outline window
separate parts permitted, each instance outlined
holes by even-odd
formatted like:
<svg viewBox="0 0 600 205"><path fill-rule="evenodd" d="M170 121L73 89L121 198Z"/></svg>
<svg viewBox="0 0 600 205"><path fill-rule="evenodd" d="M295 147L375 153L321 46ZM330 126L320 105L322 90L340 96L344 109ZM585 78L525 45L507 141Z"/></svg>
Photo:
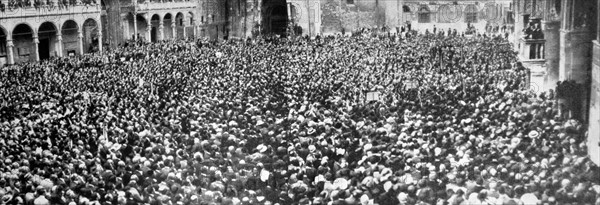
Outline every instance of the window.
<svg viewBox="0 0 600 205"><path fill-rule="evenodd" d="M346 0L346 3L349 4L354 4L354 0Z"/></svg>
<svg viewBox="0 0 600 205"><path fill-rule="evenodd" d="M6 36L2 30L0 30L0 57L3 57L7 55L7 47Z"/></svg>
<svg viewBox="0 0 600 205"><path fill-rule="evenodd" d="M457 5L446 4L446 5L441 5L437 14L438 18L438 23L454 23L461 19L462 18L462 14L460 13L461 7Z"/></svg>
<svg viewBox="0 0 600 205"><path fill-rule="evenodd" d="M1 41L0 39L0 57L3 57L7 55L6 42L3 38Z"/></svg>
<svg viewBox="0 0 600 205"><path fill-rule="evenodd" d="M421 23L429 23L431 22L430 17L430 11L428 7L426 6L422 6L419 10L419 17L418 22Z"/></svg>
<svg viewBox="0 0 600 205"><path fill-rule="evenodd" d="M465 22L468 23L476 23L477 21L477 7L474 5L468 5L465 9Z"/></svg>
<svg viewBox="0 0 600 205"><path fill-rule="evenodd" d="M512 11L508 11L510 12L507 12L506 24L513 24L515 23L514 18L514 13Z"/></svg>

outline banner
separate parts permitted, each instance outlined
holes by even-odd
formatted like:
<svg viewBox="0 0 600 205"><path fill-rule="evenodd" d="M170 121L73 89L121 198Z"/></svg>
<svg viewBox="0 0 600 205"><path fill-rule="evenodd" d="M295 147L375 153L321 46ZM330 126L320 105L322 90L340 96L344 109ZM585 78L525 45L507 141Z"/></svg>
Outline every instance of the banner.
<svg viewBox="0 0 600 205"><path fill-rule="evenodd" d="M376 92L378 91L374 92L368 92L366 96L366 101L369 102L374 101L378 101L382 100L380 98L380 92Z"/></svg>
<svg viewBox="0 0 600 205"><path fill-rule="evenodd" d="M416 81L412 80L411 81L407 81L406 84L406 88L409 89L413 89L418 87L418 85Z"/></svg>

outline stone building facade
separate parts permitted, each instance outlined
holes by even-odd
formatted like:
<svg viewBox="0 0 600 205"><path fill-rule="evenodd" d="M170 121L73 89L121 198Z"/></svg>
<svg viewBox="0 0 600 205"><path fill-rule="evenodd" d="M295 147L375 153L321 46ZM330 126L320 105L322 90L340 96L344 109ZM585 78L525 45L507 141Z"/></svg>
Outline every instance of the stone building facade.
<svg viewBox="0 0 600 205"><path fill-rule="evenodd" d="M404 0L401 10L395 18L399 25L409 26L417 30L427 30L432 31L434 28L443 30L456 29L460 32L469 30L470 25L472 31L482 33L486 32L491 33L500 32L500 30L510 29L513 23L511 2L502 0L492 1L478 1L468 0L458 1L444 0L430 1Z"/></svg>
<svg viewBox="0 0 600 205"><path fill-rule="evenodd" d="M100 13L101 7L97 4L93 4L88 1L76 1L71 4L62 4L57 0L49 1L36 4L32 1L28 4L17 4L13 1L3 0L0 3L0 65L11 64L28 61L37 61L53 57L86 53L92 50L101 50L102 32Z"/></svg>
<svg viewBox="0 0 600 205"><path fill-rule="evenodd" d="M16 63L31 60L38 60L58 56L81 54L114 48L128 40L158 41L175 39L194 38L221 39L254 37L258 35L273 33L283 35L293 34L313 36L336 33L349 33L362 28L398 28L410 25L414 29L431 29L435 25L439 28L451 27L463 30L467 23L483 25L491 14L485 13L491 9L474 1L448 1L440 0L432 1L402 0L109 0L86 0L70 1L67 5L58 0L51 0L23 5L15 0L0 0L0 49L0 65ZM500 6L495 12L503 12L507 6Z"/></svg>
<svg viewBox="0 0 600 205"><path fill-rule="evenodd" d="M503 0L487 1L483 4L479 1L467 0L452 1L446 0L421 1L417 0L225 0L228 14L229 29L233 37L250 37L254 33L285 33L284 30L288 31L293 30L300 34L314 36L323 34L342 33L349 33L364 28L399 28L409 26L413 29L420 30L431 29L435 26L440 29L455 28L460 31L465 31L468 25L473 25L482 33L488 25L500 27L512 24L511 0Z"/></svg>
<svg viewBox="0 0 600 205"><path fill-rule="evenodd" d="M587 144L590 157L596 164L600 164L600 97L600 48L600 37L598 8L600 8L600 1L578 0L514 0L515 10L515 38L513 42L523 65L531 70L531 77L533 85L540 91L545 91L557 88L557 82L572 81L582 85L583 89L573 93L574 99L559 100L559 106L568 108L574 112L569 114L577 116L588 125L588 137ZM543 33L543 38L537 39L526 38L527 27L540 25Z"/></svg>
<svg viewBox="0 0 600 205"><path fill-rule="evenodd" d="M0 0L0 66L28 61L39 61L48 58L97 52L101 52L107 48L114 48L128 40L158 41L163 40L201 37L199 32L205 27L219 23L204 21L198 21L198 16L208 16L212 18L212 14L205 14L201 12L215 12L211 10L199 10L201 3L197 0L117 0L105 1L90 0L64 1L55 0L41 1L32 1L28 4L13 0ZM211 38L210 31L202 34Z"/></svg>

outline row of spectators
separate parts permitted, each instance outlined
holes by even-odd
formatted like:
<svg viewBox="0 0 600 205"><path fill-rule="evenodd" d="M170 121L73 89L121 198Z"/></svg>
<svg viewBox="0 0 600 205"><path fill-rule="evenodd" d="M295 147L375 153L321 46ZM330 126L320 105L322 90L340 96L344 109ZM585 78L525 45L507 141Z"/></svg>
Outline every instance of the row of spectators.
<svg viewBox="0 0 600 205"><path fill-rule="evenodd" d="M525 72L515 68L516 56L504 38L478 36L472 37L415 34L402 39L367 35L310 39L262 39L213 43L174 42L149 44L137 42L107 53L18 65L0 70L0 204L266 204L381 204L495 204L499 205L550 204L599 204L600 182L598 167L586 157L585 130L580 122L559 117L553 93L536 95L525 90ZM366 92L381 93L379 101L365 101Z"/></svg>
<svg viewBox="0 0 600 205"><path fill-rule="evenodd" d="M6 4L5 1L0 2L0 12L5 12L9 9L28 8L32 7L39 8L43 6L55 7L66 7L78 5L97 5L99 1L95 0L9 0Z"/></svg>

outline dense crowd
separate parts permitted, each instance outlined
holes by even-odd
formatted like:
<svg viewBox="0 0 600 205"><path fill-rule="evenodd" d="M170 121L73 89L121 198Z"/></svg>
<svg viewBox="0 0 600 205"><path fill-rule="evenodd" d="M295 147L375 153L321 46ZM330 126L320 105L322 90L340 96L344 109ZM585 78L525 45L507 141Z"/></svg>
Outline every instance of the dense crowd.
<svg viewBox="0 0 600 205"><path fill-rule="evenodd" d="M347 204L351 205L386 204L495 204L499 205L548 204L599 204L600 182L598 167L586 157L585 130L580 122L560 117L552 93L536 95L526 90L526 72L516 66L516 57L510 44L501 37L419 34L401 36L364 33L350 37L337 36L312 39L264 39L203 43L185 42L143 43L135 42L103 55L90 55L17 65L0 70L0 204L151 204L203 204ZM380 92L380 100L366 101L368 92Z"/></svg>
<svg viewBox="0 0 600 205"><path fill-rule="evenodd" d="M86 5L86 6L98 4L99 1L95 0L79 0L79 2L76 0L56 0L58 1L52 0L8 0L6 1L0 1L0 12L6 12L8 8L8 10L12 10L22 8L28 8L32 7L38 9L42 7L53 8L55 7L60 8L67 8L71 6L82 5Z"/></svg>

